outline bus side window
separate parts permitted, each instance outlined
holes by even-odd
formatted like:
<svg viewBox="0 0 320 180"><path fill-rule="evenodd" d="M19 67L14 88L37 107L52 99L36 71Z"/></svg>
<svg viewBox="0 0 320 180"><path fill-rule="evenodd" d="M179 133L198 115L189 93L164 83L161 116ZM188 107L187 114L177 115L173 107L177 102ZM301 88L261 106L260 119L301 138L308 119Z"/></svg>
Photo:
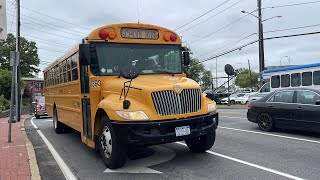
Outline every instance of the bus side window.
<svg viewBox="0 0 320 180"><path fill-rule="evenodd" d="M313 84L316 85L320 85L320 71L314 71L313 74Z"/></svg>
<svg viewBox="0 0 320 180"><path fill-rule="evenodd" d="M271 79L271 87L274 88L279 88L280 86L280 76L278 75L274 75L276 76L272 76Z"/></svg>
<svg viewBox="0 0 320 180"><path fill-rule="evenodd" d="M59 72L60 76L59 74L60 79L60 83L63 83L63 68L62 61L59 65Z"/></svg>
<svg viewBox="0 0 320 180"><path fill-rule="evenodd" d="M65 59L62 63L63 73L63 83L66 83L67 81L66 67L66 61Z"/></svg>
<svg viewBox="0 0 320 180"><path fill-rule="evenodd" d="M78 75L77 66L78 68L77 63L77 59L76 54L71 57L71 61L72 75L72 81L77 80L78 80Z"/></svg>
<svg viewBox="0 0 320 180"><path fill-rule="evenodd" d="M67 78L69 83L71 80L71 58L68 58L66 62L67 64L67 75L68 77Z"/></svg>
<svg viewBox="0 0 320 180"><path fill-rule="evenodd" d="M294 87L301 86L301 74L299 73L294 73L292 74L291 75L291 86Z"/></svg>
<svg viewBox="0 0 320 180"><path fill-rule="evenodd" d="M302 86L311 86L312 84L312 72L303 72L302 75Z"/></svg>
<svg viewBox="0 0 320 180"><path fill-rule="evenodd" d="M281 75L281 87L290 87L290 75L288 74L283 74L285 75Z"/></svg>

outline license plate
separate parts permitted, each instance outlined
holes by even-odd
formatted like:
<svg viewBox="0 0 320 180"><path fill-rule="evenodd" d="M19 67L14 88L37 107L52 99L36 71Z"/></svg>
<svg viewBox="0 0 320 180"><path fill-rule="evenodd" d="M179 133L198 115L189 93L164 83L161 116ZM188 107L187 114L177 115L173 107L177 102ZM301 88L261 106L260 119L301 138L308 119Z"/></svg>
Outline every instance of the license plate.
<svg viewBox="0 0 320 180"><path fill-rule="evenodd" d="M190 126L184 126L180 127L176 127L175 129L176 137L181 136L189 135L190 133Z"/></svg>

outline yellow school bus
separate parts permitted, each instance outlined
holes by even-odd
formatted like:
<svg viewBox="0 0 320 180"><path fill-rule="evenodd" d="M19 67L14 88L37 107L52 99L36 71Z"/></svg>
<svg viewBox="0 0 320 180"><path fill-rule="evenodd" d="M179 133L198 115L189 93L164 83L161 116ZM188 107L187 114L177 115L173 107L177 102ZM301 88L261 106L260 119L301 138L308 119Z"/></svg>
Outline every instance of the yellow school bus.
<svg viewBox="0 0 320 180"><path fill-rule="evenodd" d="M204 152L213 146L215 139L215 132L218 125L218 114L216 110L216 103L212 101L202 92L198 83L186 77L181 68L189 64L189 51L181 46L181 39L176 33L168 29L153 25L137 23L125 23L102 26L94 30L75 47L44 70L45 88L45 104L48 114L53 117L53 125L56 133L63 133L69 127L81 132L81 141L90 147L98 149L106 166L110 168L119 168L125 164L127 157L128 146L146 146L180 141L184 140L190 149L195 152Z"/></svg>

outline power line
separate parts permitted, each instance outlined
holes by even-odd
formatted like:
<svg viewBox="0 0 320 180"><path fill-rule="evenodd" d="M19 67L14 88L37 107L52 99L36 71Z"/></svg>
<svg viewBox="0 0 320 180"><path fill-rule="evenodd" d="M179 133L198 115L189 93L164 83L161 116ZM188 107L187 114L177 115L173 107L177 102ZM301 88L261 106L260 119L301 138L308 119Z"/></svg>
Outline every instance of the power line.
<svg viewBox="0 0 320 180"><path fill-rule="evenodd" d="M264 38L264 40L269 40L273 39L286 38L290 37L303 36L307 35L320 34L320 31L316 31L316 32L303 33L299 34L294 34L282 36L278 36L274 37Z"/></svg>
<svg viewBox="0 0 320 180"><path fill-rule="evenodd" d="M206 21L219 15L228 10L234 6L240 3L242 0L240 0L230 6L219 12L212 16L211 16L208 18L190 27L180 32L181 33L185 32L201 24Z"/></svg>
<svg viewBox="0 0 320 180"><path fill-rule="evenodd" d="M302 26L290 28L275 30L266 31L263 33L268 33L277 32L284 31L293 30L307 28L320 26L320 24L313 24L315 25Z"/></svg>
<svg viewBox="0 0 320 180"><path fill-rule="evenodd" d="M38 22L42 22L43 23L48 25L46 26L52 26L52 23L49 23L45 21L35 18L31 16L26 15L22 14L24 15L20 15L27 18L21 18L24 19L28 19L30 22L30 19L32 19ZM69 31L73 31L71 32L82 34L80 35L86 34L86 33L71 29L65 26L53 25L56 27L57 27L68 30ZM13 10L7 9L9 11L14 12Z"/></svg>
<svg viewBox="0 0 320 180"><path fill-rule="evenodd" d="M46 31L38 29L33 27L27 26L24 24L22 24L24 27L38 31L48 34L53 35L55 36L64 38L72 40L78 42L79 40L80 39L76 39L61 35L60 35Z"/></svg>
<svg viewBox="0 0 320 180"><path fill-rule="evenodd" d="M253 33L249 35L234 42L228 44L224 46L208 52L198 56L197 58L196 56L196 59L211 53L221 50L221 49L229 47L234 45L252 36L257 34L258 33Z"/></svg>
<svg viewBox="0 0 320 180"><path fill-rule="evenodd" d="M40 50L44 50L58 53L64 53L66 52L54 50L53 49L45 48L41 47L41 48L38 49Z"/></svg>
<svg viewBox="0 0 320 180"><path fill-rule="evenodd" d="M267 7L262 8L264 9L268 9L277 8L281 8L295 6L304 5L316 3L320 3L320 0L316 0L318 1L312 1L301 3L290 4L284 5L275 6Z"/></svg>
<svg viewBox="0 0 320 180"><path fill-rule="evenodd" d="M80 27L80 28L88 30L92 30L90 28L84 27L80 25L69 22L63 19L58 18L51 16L48 15L37 11L35 10L30 9L26 7L21 6L22 8L27 10L41 15L44 16L60 21L65 23L70 24L74 26ZM9 1L7 2L11 2L13 1Z"/></svg>
<svg viewBox="0 0 320 180"><path fill-rule="evenodd" d="M224 29L237 22L241 20L250 14L247 14L243 16L234 21L219 29L200 38L190 43L191 44L192 44L201 40L212 35L213 34L214 34Z"/></svg>
<svg viewBox="0 0 320 180"><path fill-rule="evenodd" d="M229 1L231 0L227 0L225 1L212 9L211 9L203 14L202 14L196 18L190 21L179 27L174 30L174 31L178 31L177 30L182 28L183 27L184 27L189 24L208 14L218 8L225 4Z"/></svg>

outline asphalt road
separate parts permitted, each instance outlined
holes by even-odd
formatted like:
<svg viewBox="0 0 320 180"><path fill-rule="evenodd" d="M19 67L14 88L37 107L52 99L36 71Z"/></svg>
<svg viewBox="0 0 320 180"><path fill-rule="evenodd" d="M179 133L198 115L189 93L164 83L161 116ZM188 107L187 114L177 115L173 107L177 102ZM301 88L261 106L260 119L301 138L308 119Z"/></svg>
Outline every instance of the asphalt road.
<svg viewBox="0 0 320 180"><path fill-rule="evenodd" d="M114 171L106 169L100 157L99 153L91 150L81 143L80 133L74 132L62 134L55 134L53 127L51 118L33 119L34 123L48 140L72 172L77 179L140 179L211 179L289 179L320 179L320 158L319 154L320 142L320 134L295 131L286 131L282 130L270 133L265 133L259 130L256 124L249 122L246 118L246 110L234 109L225 109L219 111L220 115L220 121L215 144L207 153L200 154L192 153L182 142L153 146L146 150L153 150L154 154L143 159L133 160L129 160L125 167ZM26 122L26 127L30 129L28 135L35 147L37 158L41 161L40 169L43 179L51 179L56 175L57 179L63 177L58 165L55 161L40 137L32 128L31 122ZM51 167L52 170L49 176L47 174Z"/></svg>

